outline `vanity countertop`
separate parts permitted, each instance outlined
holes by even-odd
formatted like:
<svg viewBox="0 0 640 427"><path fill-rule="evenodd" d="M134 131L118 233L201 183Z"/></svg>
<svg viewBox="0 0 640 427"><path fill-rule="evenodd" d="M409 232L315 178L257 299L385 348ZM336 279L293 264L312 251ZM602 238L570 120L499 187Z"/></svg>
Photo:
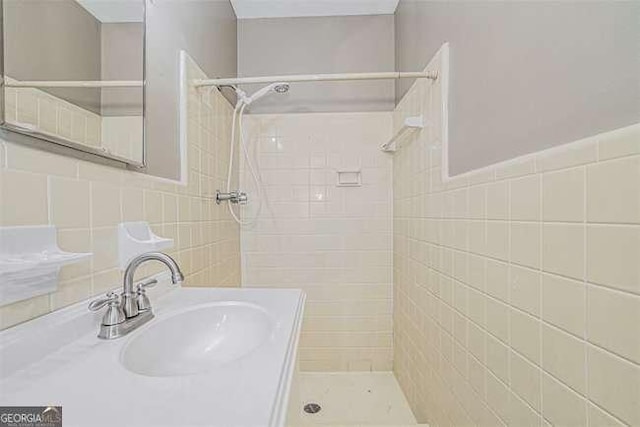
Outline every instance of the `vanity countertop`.
<svg viewBox="0 0 640 427"><path fill-rule="evenodd" d="M295 360L305 295L299 290L285 289L213 288L184 288L178 287L152 299L155 319L125 337L110 341L96 338L100 316L87 312L86 303L78 304L7 330L0 333L0 406L62 406L64 426L174 426L267 427L284 425L289 391ZM202 307L209 303L229 301L252 304L262 307L272 323L271 333L260 346L243 357L214 367L202 373L164 377L140 375L129 370L122 363L124 350L132 339L157 323L191 307Z"/></svg>

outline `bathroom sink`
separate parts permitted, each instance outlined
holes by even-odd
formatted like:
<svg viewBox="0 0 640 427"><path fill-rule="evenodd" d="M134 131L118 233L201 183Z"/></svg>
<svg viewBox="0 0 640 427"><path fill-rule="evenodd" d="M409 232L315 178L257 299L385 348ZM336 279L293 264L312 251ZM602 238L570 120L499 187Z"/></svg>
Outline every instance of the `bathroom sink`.
<svg viewBox="0 0 640 427"><path fill-rule="evenodd" d="M97 337L101 316L87 310L87 300L0 332L0 404L7 406L21 406L27 401L40 406L55 402L65 408L65 427L111 427L115 426L158 427L206 426L215 427L285 427L304 308L305 295L298 289L224 288L208 286L181 287L172 285L168 274L156 276L160 282L150 290L155 318L123 338L104 340Z"/></svg>
<svg viewBox="0 0 640 427"><path fill-rule="evenodd" d="M273 331L273 322L266 310L256 304L240 302L218 302L198 306L163 317L157 318L145 328L134 334L122 350L121 363L130 371L141 375L157 377L165 377L189 375L201 373L237 360L253 352L267 340Z"/></svg>

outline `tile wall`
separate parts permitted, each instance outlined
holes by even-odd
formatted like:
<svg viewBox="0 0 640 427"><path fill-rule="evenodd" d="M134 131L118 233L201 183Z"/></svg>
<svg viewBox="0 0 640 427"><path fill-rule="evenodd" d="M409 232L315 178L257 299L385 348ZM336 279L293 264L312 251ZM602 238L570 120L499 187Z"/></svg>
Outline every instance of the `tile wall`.
<svg viewBox="0 0 640 427"><path fill-rule="evenodd" d="M398 107L395 118L422 113L433 124L402 145L394 157L394 369L418 419L431 425L594 426L640 425L640 125L605 133L444 181L441 176L440 83L418 82Z"/></svg>
<svg viewBox="0 0 640 427"><path fill-rule="evenodd" d="M392 216L391 157L377 148L391 135L391 113L328 113L314 114L246 115L247 140L251 143L252 154L259 162L264 190L262 211L258 223L242 229L243 286L291 287L304 289L308 296L299 353L301 369L337 371L356 370L390 370L392 365ZM361 170L362 187L336 187L338 170ZM252 198L256 197L253 182L243 164L243 189L248 189ZM256 212L248 210L244 219L251 218Z"/></svg>
<svg viewBox="0 0 640 427"><path fill-rule="evenodd" d="M142 162L143 120L141 116L124 116L104 117L55 96L43 90L32 88L9 88L5 92L5 118L8 123L55 137L92 147L101 149L108 153L138 162ZM8 81L15 82L17 80L7 77Z"/></svg>
<svg viewBox="0 0 640 427"><path fill-rule="evenodd" d="M102 132L101 146L105 148L108 152L120 157L133 160L141 161L142 152L141 143L143 140L143 116L101 116Z"/></svg>
<svg viewBox="0 0 640 427"><path fill-rule="evenodd" d="M212 190L226 178L231 117L231 105L216 91L209 92L190 90L188 104L188 183L184 185L133 172L98 165L33 149L22 145L0 141L0 226L16 226L50 224L57 226L59 244L63 250L94 253L90 261L61 269L58 292L0 307L0 330L120 286L122 274L117 267L117 224L123 221L148 221L157 234L175 239L175 247L168 252L176 257L187 277L186 285L239 286L240 280L239 228L220 207L211 200ZM191 62L188 71L192 78L203 78L204 74ZM160 270L157 265L142 272L147 274Z"/></svg>

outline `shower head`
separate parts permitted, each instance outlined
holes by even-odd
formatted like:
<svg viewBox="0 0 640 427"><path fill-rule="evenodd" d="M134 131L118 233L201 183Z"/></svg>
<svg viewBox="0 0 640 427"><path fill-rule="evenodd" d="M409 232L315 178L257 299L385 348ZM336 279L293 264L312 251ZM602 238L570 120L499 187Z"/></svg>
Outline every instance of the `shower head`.
<svg viewBox="0 0 640 427"><path fill-rule="evenodd" d="M273 88L273 89L276 93L281 94L288 92L290 87L289 83L285 82L281 83L276 83L276 84Z"/></svg>
<svg viewBox="0 0 640 427"><path fill-rule="evenodd" d="M245 99L245 103L248 105L266 95L272 91L276 93L281 94L286 93L289 89L289 83L285 82L277 82L264 87Z"/></svg>

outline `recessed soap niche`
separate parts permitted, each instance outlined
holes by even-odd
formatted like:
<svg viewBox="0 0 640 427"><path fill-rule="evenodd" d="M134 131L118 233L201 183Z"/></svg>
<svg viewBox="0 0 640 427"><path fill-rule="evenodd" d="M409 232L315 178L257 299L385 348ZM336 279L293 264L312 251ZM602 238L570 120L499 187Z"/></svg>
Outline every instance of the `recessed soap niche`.
<svg viewBox="0 0 640 427"><path fill-rule="evenodd" d="M54 226L44 225L42 226L30 226L0 227L0 306L54 292L57 288L59 271L62 266L85 261L93 255L89 253L77 253L65 252L57 246L57 232Z"/></svg>
<svg viewBox="0 0 640 427"><path fill-rule="evenodd" d="M337 177L336 186L341 187L358 187L362 185L361 170L357 169L351 170L336 170Z"/></svg>

